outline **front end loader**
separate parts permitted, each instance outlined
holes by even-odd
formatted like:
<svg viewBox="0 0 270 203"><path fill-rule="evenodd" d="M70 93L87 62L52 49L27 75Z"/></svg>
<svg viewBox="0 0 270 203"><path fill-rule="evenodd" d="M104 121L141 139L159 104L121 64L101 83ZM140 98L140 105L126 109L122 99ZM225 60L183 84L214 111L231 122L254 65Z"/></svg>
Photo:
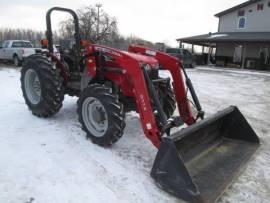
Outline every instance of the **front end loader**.
<svg viewBox="0 0 270 203"><path fill-rule="evenodd" d="M142 127L145 135L158 150L151 173L158 186L170 193L188 202L214 202L232 182L255 152L259 145L259 139L237 107L232 106L206 118L192 84L181 62L176 58L159 51L136 45L130 45L128 52L115 49L81 40L80 35L78 18L75 12L67 8L54 7L48 11L46 16L47 26L47 39L42 40L42 46L48 50L31 56L24 62L21 73L21 80L23 95L27 105L34 115L41 117L53 116L61 109L65 94L79 97L77 110L80 123L88 138L95 144L106 147L110 146L122 137L125 126L125 112L133 110L139 113ZM54 56L53 45L53 36L51 26L51 14L54 11L68 12L73 16L75 25L75 40L66 40L61 47L60 56ZM192 113L187 91L189 91L197 111L196 116ZM172 78L162 78L158 72L165 69L171 73ZM185 125L189 126L173 133L172 129ZM179 116L173 116L177 104Z"/></svg>
<svg viewBox="0 0 270 203"><path fill-rule="evenodd" d="M158 51L139 46L130 46L129 51L139 54L151 56L158 60L162 70L169 70L173 79L173 86L181 120L190 127L188 127L172 134L165 130L166 135L162 137L159 148L151 173L151 175L156 181L160 187L176 196L189 202L215 202L233 180L239 173L244 164L252 157L259 145L259 138L236 106L231 106L205 119L204 114L192 84L182 64L175 58ZM189 90L198 113L195 117L192 115L189 104L185 87ZM168 125L168 121L164 122L164 126ZM162 108L158 110L162 112ZM199 117L202 120L198 121ZM153 94L154 97L158 95Z"/></svg>

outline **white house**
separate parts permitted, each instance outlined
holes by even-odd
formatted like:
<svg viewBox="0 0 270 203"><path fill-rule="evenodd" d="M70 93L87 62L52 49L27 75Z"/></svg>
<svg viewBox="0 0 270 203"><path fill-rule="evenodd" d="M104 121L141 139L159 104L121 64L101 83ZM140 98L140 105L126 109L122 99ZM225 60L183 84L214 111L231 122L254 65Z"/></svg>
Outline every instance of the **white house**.
<svg viewBox="0 0 270 203"><path fill-rule="evenodd" d="M217 65L259 69L270 70L270 29L270 0L251 0L223 11L215 15L219 20L218 32L214 33L210 33L202 35L177 39L181 43L188 43L194 45L198 45L216 48L216 63Z"/></svg>

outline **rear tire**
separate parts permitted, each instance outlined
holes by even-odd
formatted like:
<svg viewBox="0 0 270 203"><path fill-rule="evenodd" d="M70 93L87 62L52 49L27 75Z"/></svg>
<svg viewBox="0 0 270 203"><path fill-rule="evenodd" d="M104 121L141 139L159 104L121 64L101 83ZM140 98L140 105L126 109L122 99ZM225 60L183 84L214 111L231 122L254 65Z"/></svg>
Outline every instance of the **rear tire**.
<svg viewBox="0 0 270 203"><path fill-rule="evenodd" d="M58 112L62 106L62 103L64 99L64 92L63 79L60 75L59 71L52 62L45 56L41 54L36 54L27 58L22 68L21 73L21 85L23 96L28 107L31 112L35 115L39 117L48 117L52 116Z"/></svg>
<svg viewBox="0 0 270 203"><path fill-rule="evenodd" d="M109 91L111 90L103 85L97 84L93 84L83 90L78 101L78 110L79 122L81 123L83 131L85 131L89 139L94 143L101 146L109 146L118 141L122 137L125 126L125 122L124 118L125 114L124 111L123 106L118 100L116 96Z"/></svg>

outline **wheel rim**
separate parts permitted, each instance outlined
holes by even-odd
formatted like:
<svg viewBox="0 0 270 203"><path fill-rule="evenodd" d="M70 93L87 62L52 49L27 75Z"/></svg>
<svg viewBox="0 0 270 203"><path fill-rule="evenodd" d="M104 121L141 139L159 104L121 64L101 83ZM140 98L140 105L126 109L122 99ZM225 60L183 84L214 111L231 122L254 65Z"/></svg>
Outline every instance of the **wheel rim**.
<svg viewBox="0 0 270 203"><path fill-rule="evenodd" d="M37 74L33 69L30 69L26 71L24 81L25 87L25 91L28 99L31 103L35 105L39 103L41 98L41 89L40 82L39 78Z"/></svg>
<svg viewBox="0 0 270 203"><path fill-rule="evenodd" d="M105 108L99 100L93 97L89 97L83 102L82 109L82 117L85 125L88 130L93 136L98 137L102 137L106 132L108 128L108 117Z"/></svg>

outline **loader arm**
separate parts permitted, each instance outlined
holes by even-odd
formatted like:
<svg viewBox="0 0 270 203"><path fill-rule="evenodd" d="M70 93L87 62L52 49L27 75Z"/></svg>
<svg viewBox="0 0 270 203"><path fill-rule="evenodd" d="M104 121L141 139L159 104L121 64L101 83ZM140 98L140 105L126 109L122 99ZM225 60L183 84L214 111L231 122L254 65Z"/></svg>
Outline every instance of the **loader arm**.
<svg viewBox="0 0 270 203"><path fill-rule="evenodd" d="M163 70L167 70L171 73L173 80L173 87L180 115L184 122L188 125L194 124L196 121L191 112L190 105L187 96L187 90L182 72L183 71L184 71L182 63L176 58L159 51L136 45L130 45L129 48L129 52L131 52L149 56L153 57L157 59ZM192 87L191 93L195 95L192 95L194 102L199 104L197 109L199 113L201 110L201 108L197 97L193 88L194 87ZM191 82L189 81L187 80L187 82ZM195 100L194 98L193 96L195 96Z"/></svg>

